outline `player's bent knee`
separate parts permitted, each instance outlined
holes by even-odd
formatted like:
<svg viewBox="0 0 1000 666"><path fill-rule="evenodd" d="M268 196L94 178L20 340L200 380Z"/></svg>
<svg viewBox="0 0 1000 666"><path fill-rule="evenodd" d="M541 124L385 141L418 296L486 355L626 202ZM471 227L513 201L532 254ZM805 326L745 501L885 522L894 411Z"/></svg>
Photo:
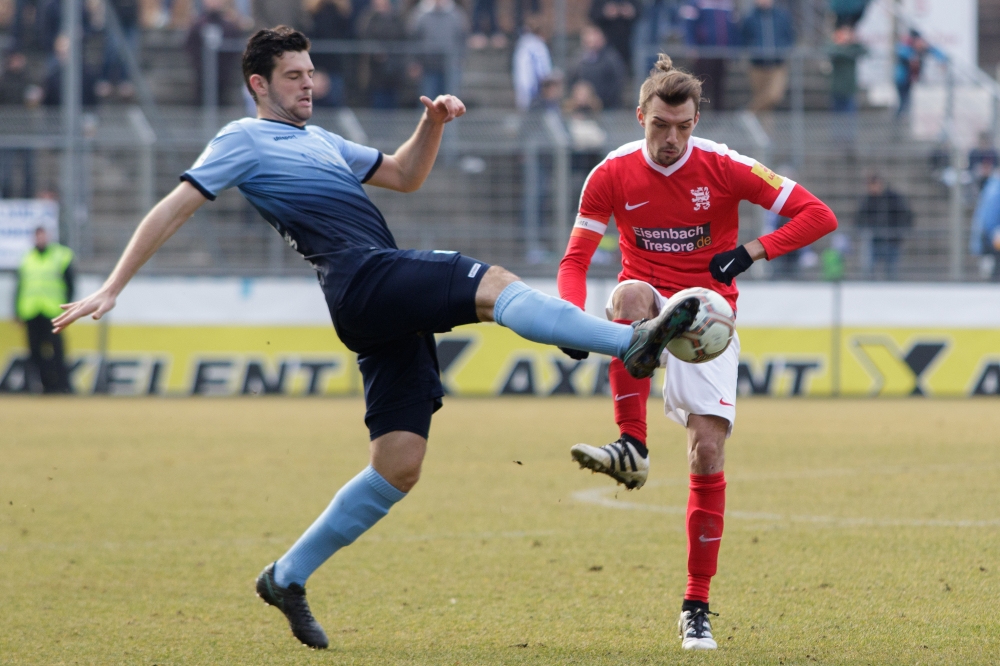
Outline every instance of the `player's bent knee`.
<svg viewBox="0 0 1000 666"><path fill-rule="evenodd" d="M615 291L613 304L614 318L619 319L636 320L656 316L655 298L648 286L643 284L627 284L620 287Z"/></svg>
<svg viewBox="0 0 1000 666"><path fill-rule="evenodd" d="M475 298L477 314L480 321L486 322L493 321L493 309L501 293L511 284L520 280L518 276L500 266L495 266L490 267L484 275L478 287Z"/></svg>
<svg viewBox="0 0 1000 666"><path fill-rule="evenodd" d="M375 470L389 483L401 492L409 492L419 481L423 459L426 452L427 439L415 433L406 431L394 431L376 438L371 444L371 463Z"/></svg>

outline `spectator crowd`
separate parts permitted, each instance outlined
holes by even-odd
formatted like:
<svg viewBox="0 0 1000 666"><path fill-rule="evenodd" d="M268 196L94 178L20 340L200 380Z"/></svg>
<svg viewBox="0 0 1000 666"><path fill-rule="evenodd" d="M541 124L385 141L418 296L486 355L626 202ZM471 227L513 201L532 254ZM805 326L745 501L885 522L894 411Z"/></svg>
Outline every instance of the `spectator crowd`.
<svg viewBox="0 0 1000 666"><path fill-rule="evenodd" d="M188 102L201 103L204 92L203 71L206 37L243 40L255 29L286 23L305 32L316 44L312 56L318 72L315 101L318 106L354 105L387 108L415 105L418 94L432 96L459 86L463 56L471 50L512 48L512 65L516 106L526 110L539 99L545 78L559 75L567 100L575 94L596 97L604 110L632 105L625 96L632 73L648 67L648 52L635 56L635 47L671 45L697 49L690 68L702 79L710 109L727 109L726 74L733 47L750 49L751 111L767 111L783 102L788 84L787 54L797 41L790 0L747 0L741 13L735 0L584 0L570 3L571 43L578 43L560 72L554 72L548 44L553 20L553 3L539 0L83 0L81 18L83 38L83 105L136 99L135 68L141 66L140 42L153 31L187 32L184 47L192 71ZM61 75L69 49L62 30L62 0L0 0L1 47L0 100L3 104L59 105ZM219 100L229 104L239 103L239 53L219 53ZM852 30L869 0L826 0L837 25ZM841 85L834 101L845 107L843 88L850 88L851 53L837 53ZM914 41L906 81L917 75L924 52L936 53Z"/></svg>

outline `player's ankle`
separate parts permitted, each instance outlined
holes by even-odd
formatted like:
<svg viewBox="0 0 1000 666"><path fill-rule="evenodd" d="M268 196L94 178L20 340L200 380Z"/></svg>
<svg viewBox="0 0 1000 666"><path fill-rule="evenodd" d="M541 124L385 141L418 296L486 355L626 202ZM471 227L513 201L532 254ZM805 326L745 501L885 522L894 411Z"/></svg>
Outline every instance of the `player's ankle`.
<svg viewBox="0 0 1000 666"><path fill-rule="evenodd" d="M682 604L682 612L687 611L694 612L698 610L702 610L709 613L709 604L710 603L698 600L693 600L685 598Z"/></svg>
<svg viewBox="0 0 1000 666"><path fill-rule="evenodd" d="M643 458L648 458L648 449L645 443L632 435L625 433L621 433L621 440L631 445L639 454Z"/></svg>

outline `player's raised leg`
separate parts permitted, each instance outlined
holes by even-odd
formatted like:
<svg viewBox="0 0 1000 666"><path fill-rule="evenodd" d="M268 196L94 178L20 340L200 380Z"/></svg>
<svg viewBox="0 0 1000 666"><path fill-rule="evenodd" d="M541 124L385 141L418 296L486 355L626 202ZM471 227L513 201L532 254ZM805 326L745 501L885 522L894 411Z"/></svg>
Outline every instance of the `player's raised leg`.
<svg viewBox="0 0 1000 666"><path fill-rule="evenodd" d="M476 293L476 307L480 321L495 321L529 340L573 349L596 352L620 358L626 370L634 377L643 378L651 376L658 365L660 356L667 342L688 329L699 309L698 299L687 299L671 305L654 318L631 326L608 321L587 314L572 304L530 288L507 270L493 265L483 278Z"/></svg>
<svg viewBox="0 0 1000 666"><path fill-rule="evenodd" d="M582 468L609 475L630 490L642 487L647 480L649 467L646 431L647 404L650 391L650 378L637 379L629 374L620 360L616 358L611 361L609 372L610 385L614 401L615 420L619 427L620 437L615 441L600 447L583 444L574 445L571 450L572 457ZM615 323L626 324L645 318L655 317L660 309L660 303L665 300L648 284L635 281L619 284L611 295L609 314Z"/></svg>
<svg viewBox="0 0 1000 666"><path fill-rule="evenodd" d="M690 490L687 511L686 527L688 544L688 580L679 623L679 631L684 649L715 649L717 645L711 631L709 603L710 579L716 574L719 550L723 532L725 504L724 446L731 422L719 416L691 414L688 419L688 453L690 476Z"/></svg>

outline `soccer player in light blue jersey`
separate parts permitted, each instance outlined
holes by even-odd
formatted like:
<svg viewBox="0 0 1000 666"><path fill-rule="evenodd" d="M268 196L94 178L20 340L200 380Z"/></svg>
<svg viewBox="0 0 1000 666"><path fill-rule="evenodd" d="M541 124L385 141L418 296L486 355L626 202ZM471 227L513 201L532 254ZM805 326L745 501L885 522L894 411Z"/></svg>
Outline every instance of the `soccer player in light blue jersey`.
<svg viewBox="0 0 1000 666"><path fill-rule="evenodd" d="M240 119L223 128L182 178L182 182L144 217L109 278L97 292L78 302L62 306L65 312L53 322L57 332L85 315L97 319L114 307L116 298L136 272L200 206L226 188L236 187L259 212L315 268L338 336L357 356L364 383L372 463L338 491L328 507L280 559L264 568L257 581L257 595L284 613L295 636L308 647L327 648L328 637L312 615L305 597L306 578L338 550L350 544L388 512L419 480L431 419L443 398L433 334L466 324L495 321L532 341L617 356L637 378L651 375L667 342L688 329L699 307L696 298L678 302L653 319L629 326L591 317L572 304L529 288L508 270L452 252L399 250L384 218L363 190L362 183L404 192L417 191L432 169L446 124L466 112L463 103L452 95L420 99L426 108L413 135L391 156L307 124L312 114L313 67L304 34L281 26L257 32L249 41L243 57L244 80L257 105L257 117Z"/></svg>

